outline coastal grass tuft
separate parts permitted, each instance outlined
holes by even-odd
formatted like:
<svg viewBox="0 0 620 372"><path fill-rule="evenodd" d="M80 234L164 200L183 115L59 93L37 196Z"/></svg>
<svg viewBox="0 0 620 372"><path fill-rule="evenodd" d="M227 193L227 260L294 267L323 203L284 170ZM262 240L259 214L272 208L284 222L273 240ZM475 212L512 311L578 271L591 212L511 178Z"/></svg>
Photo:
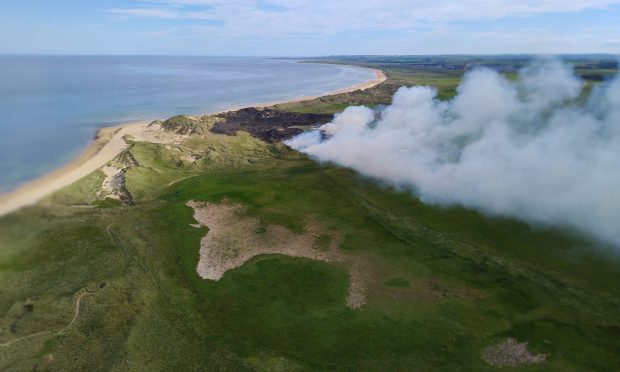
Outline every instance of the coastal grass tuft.
<svg viewBox="0 0 620 372"><path fill-rule="evenodd" d="M100 170L96 170L83 178L72 184L63 188L57 192L52 194L44 199L42 203L49 205L55 205L59 204L64 205L88 205L98 200L97 193L101 190L101 186L105 177L104 173Z"/></svg>

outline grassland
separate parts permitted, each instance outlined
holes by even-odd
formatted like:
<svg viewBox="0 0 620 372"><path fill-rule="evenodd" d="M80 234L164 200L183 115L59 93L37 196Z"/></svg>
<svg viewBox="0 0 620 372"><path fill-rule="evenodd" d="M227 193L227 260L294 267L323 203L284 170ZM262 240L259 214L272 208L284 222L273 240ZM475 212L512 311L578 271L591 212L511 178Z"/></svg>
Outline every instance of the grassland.
<svg viewBox="0 0 620 372"><path fill-rule="evenodd" d="M449 99L455 95L458 82L465 73L475 67L484 67L497 70L509 78L514 78L518 70L534 60L536 56L456 56L340 56L317 58L312 59L307 62L347 64L381 69L388 78L385 82L365 91L360 90L348 93L323 97L314 100L277 105L276 107L282 110L297 112L332 113L340 112L349 105L362 105L373 106L389 104L395 91L402 86L425 85L437 87L439 99ZM605 56L592 55L588 56L558 56L565 64L573 66L576 74L585 80L587 90L591 89L592 85L613 77L618 71L618 62L614 56Z"/></svg>
<svg viewBox="0 0 620 372"><path fill-rule="evenodd" d="M445 99L453 96L462 72L421 70L414 70L396 67L375 66L383 70L388 79L384 82L372 88L335 95L321 97L314 100L281 104L274 106L283 111L310 113L335 113L343 110L350 105L364 105L372 107L383 104L389 104L393 95L397 89L403 86L422 85L430 85L438 88L438 97Z"/></svg>
<svg viewBox="0 0 620 372"><path fill-rule="evenodd" d="M548 355L544 363L510 368L519 371L610 371L620 366L620 258L612 249L560 228L535 228L514 220L491 218L463 208L442 208L422 203L411 193L375 183L347 169L318 164L279 144L267 144L240 131L236 137L205 132L174 146L135 141L123 156L130 156L139 164L127 170L126 185L136 205L96 200L96 185L103 177L97 172L50 197L44 204L0 217L0 370L151 371L190 370L458 370L487 371L497 370L482 359L483 350L510 337L526 343L532 352ZM217 203L225 201L243 204L248 216L301 233L309 221L319 221L325 229L339 236L341 252L363 258L369 264L367 304L358 309L347 308L345 301L349 278L345 268L336 264L275 255L259 256L216 281L202 280L196 273L200 243L208 228L195 228L189 200ZM324 113L352 103L381 104L382 95L405 81L427 81L449 95L457 76L393 69L384 87L280 107ZM191 154L200 154L198 161L187 161Z"/></svg>

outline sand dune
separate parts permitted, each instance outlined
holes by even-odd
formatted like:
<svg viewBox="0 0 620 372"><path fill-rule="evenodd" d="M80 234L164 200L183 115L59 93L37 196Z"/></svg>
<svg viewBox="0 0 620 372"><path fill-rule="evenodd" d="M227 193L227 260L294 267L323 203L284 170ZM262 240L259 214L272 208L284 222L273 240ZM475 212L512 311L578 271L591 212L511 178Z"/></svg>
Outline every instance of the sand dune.
<svg viewBox="0 0 620 372"><path fill-rule="evenodd" d="M119 154L128 146L124 138L128 135L137 141L164 142L171 140L162 137L156 128L148 128L148 122L136 122L100 129L94 141L84 153L67 165L49 174L22 186L13 191L0 196L0 216L10 213L23 207L35 204L45 197L73 183L100 168ZM375 78L369 81L336 91L326 93L321 96L338 94L372 87L386 80L384 73L379 70L375 70ZM313 99L320 96L305 96L285 102L292 102ZM244 105L262 107L284 102L270 102L256 105Z"/></svg>
<svg viewBox="0 0 620 372"><path fill-rule="evenodd" d="M0 215L6 214L23 207L34 204L46 196L78 180L104 165L127 147L124 136L132 134L136 139L142 137L141 133L148 123L130 123L119 126L104 128L99 131L92 145L74 161L48 175L36 180L0 197Z"/></svg>

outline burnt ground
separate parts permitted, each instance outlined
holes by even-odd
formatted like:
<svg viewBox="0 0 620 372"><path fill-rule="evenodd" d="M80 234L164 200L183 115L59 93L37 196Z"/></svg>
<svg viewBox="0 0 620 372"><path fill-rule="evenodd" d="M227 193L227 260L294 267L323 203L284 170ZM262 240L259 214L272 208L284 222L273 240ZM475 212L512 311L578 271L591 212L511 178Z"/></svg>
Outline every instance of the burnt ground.
<svg viewBox="0 0 620 372"><path fill-rule="evenodd" d="M252 136L268 142L275 142L289 139L303 132L300 127L310 127L326 123L332 120L333 115L329 114L319 114L287 112L268 108L262 109L258 109L254 107L250 107L235 111L231 111L215 115L224 120L214 125L211 129L212 132L220 134L235 135L237 131L241 130L249 132Z"/></svg>

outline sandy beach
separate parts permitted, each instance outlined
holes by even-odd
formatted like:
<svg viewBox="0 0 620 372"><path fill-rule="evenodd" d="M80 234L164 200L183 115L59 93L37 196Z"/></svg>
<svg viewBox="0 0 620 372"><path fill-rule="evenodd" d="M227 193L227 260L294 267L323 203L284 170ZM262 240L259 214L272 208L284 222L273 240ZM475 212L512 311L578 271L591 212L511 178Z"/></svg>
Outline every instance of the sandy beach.
<svg viewBox="0 0 620 372"><path fill-rule="evenodd" d="M27 183L10 192L0 195L0 216L13 212L23 207L35 204L45 197L73 183L100 168L119 154L127 147L125 137L130 136L137 141L145 141L158 142L157 134L148 128L149 122L132 122L104 128L99 130L94 140L84 152L70 163L40 178ZM379 84L387 79L384 73L379 70L375 70L375 78L368 81L345 88L315 96L305 96L283 101L245 105L241 107L234 107L224 111L235 110L244 107L265 107L283 103L303 101L317 98L323 96L332 95L367 89Z"/></svg>
<svg viewBox="0 0 620 372"><path fill-rule="evenodd" d="M322 97L352 92L358 90L364 90L375 86L387 80L387 76L380 70L363 67L358 67L360 68L369 69L374 71L375 77L372 79L364 82L340 89L323 93L319 95L312 95L296 97L288 100L273 101L267 102L261 102L243 105L241 106L233 106L225 110L222 110L222 112L238 110L247 107L252 107L263 108L281 104L292 103L316 99Z"/></svg>

